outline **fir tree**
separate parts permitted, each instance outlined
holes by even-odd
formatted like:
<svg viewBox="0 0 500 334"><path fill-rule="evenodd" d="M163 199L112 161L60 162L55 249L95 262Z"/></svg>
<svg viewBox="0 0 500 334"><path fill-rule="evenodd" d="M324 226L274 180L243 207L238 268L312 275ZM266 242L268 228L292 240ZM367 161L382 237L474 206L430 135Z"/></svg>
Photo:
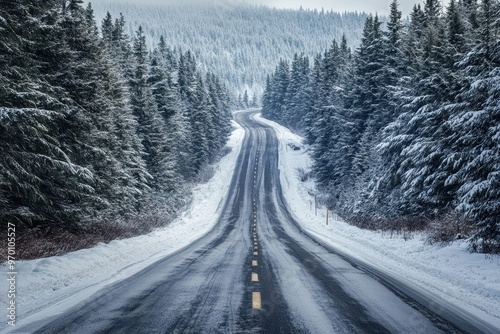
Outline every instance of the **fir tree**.
<svg viewBox="0 0 500 334"><path fill-rule="evenodd" d="M249 99L248 92L249 91L245 90L242 100L242 106L244 109L248 109L249 107Z"/></svg>

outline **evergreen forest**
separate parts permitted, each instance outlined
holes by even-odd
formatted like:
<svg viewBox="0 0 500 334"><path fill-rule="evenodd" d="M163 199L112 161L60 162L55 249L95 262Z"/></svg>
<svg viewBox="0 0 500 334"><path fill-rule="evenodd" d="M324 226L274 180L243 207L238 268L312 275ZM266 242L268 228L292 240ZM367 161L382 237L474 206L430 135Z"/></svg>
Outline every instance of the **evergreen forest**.
<svg viewBox="0 0 500 334"><path fill-rule="evenodd" d="M130 19L125 28L130 35L139 25L143 26L146 35L151 42L162 36L179 50L191 50L203 70L212 71L227 83L239 96L239 108L245 108L244 93L247 89L250 106L254 101L259 105L267 73L273 70L275 64L282 58L292 57L297 50L302 50L310 57L326 48L334 38L340 39L343 33L348 33L351 48L358 45L361 38L366 13L339 13L331 11L279 9L246 4L242 1L208 1L186 0L180 1L170 0L153 4L135 2L131 0L102 0L93 4L98 21L105 17L108 11L116 16L121 13Z"/></svg>
<svg viewBox="0 0 500 334"><path fill-rule="evenodd" d="M446 242L460 238L470 238L471 250L481 252L500 252L500 6L499 0L451 0L444 9L439 0L429 0L414 6L408 22L403 20L397 0L390 5L390 16L385 23L377 15L366 18L360 46L352 51L345 37L335 40L327 50L311 58L299 49L292 60L281 59L274 72L268 76L263 99L263 115L303 134L313 159L312 174L324 195L323 202L347 221L364 228L400 231L430 230L430 241Z"/></svg>
<svg viewBox="0 0 500 334"><path fill-rule="evenodd" d="M231 130L231 95L224 82L212 73L200 70L192 51L174 52L162 36L158 36L154 48L149 50L143 27L137 26L133 36L127 36L125 16L112 17L109 13L98 26L91 5L85 6L82 0L21 0L1 2L0 11L0 221L5 232L9 223L16 226L20 247L29 248L31 239L54 239L59 246L95 236L95 242L146 232L155 227L168 223L189 199L190 185L210 177L210 164L220 157Z"/></svg>

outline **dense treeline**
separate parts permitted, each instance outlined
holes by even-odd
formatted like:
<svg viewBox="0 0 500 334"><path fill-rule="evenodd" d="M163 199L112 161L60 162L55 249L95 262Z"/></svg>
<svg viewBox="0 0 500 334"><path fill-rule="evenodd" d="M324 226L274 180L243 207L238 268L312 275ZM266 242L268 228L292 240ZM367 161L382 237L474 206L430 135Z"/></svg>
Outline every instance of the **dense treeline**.
<svg viewBox="0 0 500 334"><path fill-rule="evenodd" d="M192 52L174 54L162 37L152 52L148 51L143 29L139 27L132 39L126 35L124 16L114 19L109 14L102 22L102 34L96 25L91 4L84 8L81 0L23 0L19 1L2 1L0 8L0 220L4 229L8 223L15 223L18 230L28 229L39 230L54 228L74 231L99 228L99 224L111 221L137 222L144 218L159 220L175 214L186 200L186 185L195 181L207 165L215 159L225 144L229 134L231 116L228 90L214 74L204 74L198 69Z"/></svg>
<svg viewBox="0 0 500 334"><path fill-rule="evenodd" d="M360 47L352 53L344 39L310 61L305 55L296 55L292 62L282 60L268 80L263 99L263 115L304 133L314 160L313 173L321 189L328 194L327 204L352 223L368 227L405 226L437 226L442 230L451 229L453 237L466 233L465 229L472 224L471 245L474 250L484 252L500 252L500 5L498 0L452 0L447 8L441 8L440 1L426 0L424 6L415 5L408 24L403 24L397 1L393 1L386 29L381 29L382 23L377 16L367 18Z"/></svg>
<svg viewBox="0 0 500 334"><path fill-rule="evenodd" d="M140 3L130 0L102 0L94 4L97 17L104 17L107 11L116 15L123 13L131 21L125 26L129 35L140 25L147 27L144 32L152 41L162 35L169 41L182 50L191 50L203 69L209 69L223 79L243 97L247 88L251 103L255 92L260 100L267 73L272 71L275 63L281 58L292 57L296 49L300 49L311 56L327 47L333 38L340 38L345 31L350 33L349 43L353 46L359 44L367 13L339 13L330 11L277 9L263 6L251 6L239 1L195 1L191 0L158 2L154 4Z"/></svg>

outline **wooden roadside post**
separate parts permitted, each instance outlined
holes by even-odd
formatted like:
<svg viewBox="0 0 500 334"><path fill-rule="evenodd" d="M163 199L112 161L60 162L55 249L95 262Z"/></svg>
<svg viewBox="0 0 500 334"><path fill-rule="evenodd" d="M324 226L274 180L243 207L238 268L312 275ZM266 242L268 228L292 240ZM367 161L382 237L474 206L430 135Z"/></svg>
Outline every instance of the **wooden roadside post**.
<svg viewBox="0 0 500 334"><path fill-rule="evenodd" d="M314 198L315 202L314 205L315 203L315 214L317 217L317 201L316 194Z"/></svg>

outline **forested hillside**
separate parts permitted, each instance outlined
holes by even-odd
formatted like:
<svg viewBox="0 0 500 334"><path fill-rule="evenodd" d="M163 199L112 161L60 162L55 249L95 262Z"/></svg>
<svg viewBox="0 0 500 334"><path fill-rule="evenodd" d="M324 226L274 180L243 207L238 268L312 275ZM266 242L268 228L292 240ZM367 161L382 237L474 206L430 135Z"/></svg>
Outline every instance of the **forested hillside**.
<svg viewBox="0 0 500 334"><path fill-rule="evenodd" d="M361 13L348 13L322 12L307 10L283 10L260 6L250 6L235 2L211 1L167 1L163 4L156 5L135 3L125 0L101 0L93 3L99 23L103 19L108 11L115 17L122 13L130 20L125 28L130 35L140 24L145 28L144 33L153 41L163 35L168 43L175 46L178 50L191 50L199 62L202 69L212 71L226 81L232 90L237 91L243 98L244 90L248 89L249 99L252 100L254 92L261 96L266 75L273 69L274 65L279 59L292 57L296 50L301 50L311 56L325 49L335 37L339 39L345 33L349 33L351 46L359 45L364 21L368 15Z"/></svg>
<svg viewBox="0 0 500 334"><path fill-rule="evenodd" d="M125 17L108 17L97 27L91 5L84 8L82 0L22 0L2 2L0 9L0 218L3 230L9 222L17 227L19 244L27 248L31 246L29 238L54 237L63 245L72 241L67 232L95 234L98 240L142 232L169 221L187 200L188 184L197 181L209 163L216 159L230 134L231 104L227 88L216 76L199 70L191 51L175 54L159 35L152 52L148 51L144 29L138 25L132 37L127 36Z"/></svg>
<svg viewBox="0 0 500 334"><path fill-rule="evenodd" d="M430 241L448 241L458 238L471 237L472 250L483 252L500 252L500 6L499 0L452 0L446 8L441 8L441 1L426 0L424 4L414 6L409 24L403 24L397 1L393 1L386 29L382 29L381 19L376 16L367 17L360 47L351 51L345 39L334 41L328 50L311 59L297 48L297 54L292 61L282 60L268 79L263 101L263 114L305 134L314 162L313 173L321 190L327 194L326 203L348 221L366 228L405 230L426 229L431 231Z"/></svg>

